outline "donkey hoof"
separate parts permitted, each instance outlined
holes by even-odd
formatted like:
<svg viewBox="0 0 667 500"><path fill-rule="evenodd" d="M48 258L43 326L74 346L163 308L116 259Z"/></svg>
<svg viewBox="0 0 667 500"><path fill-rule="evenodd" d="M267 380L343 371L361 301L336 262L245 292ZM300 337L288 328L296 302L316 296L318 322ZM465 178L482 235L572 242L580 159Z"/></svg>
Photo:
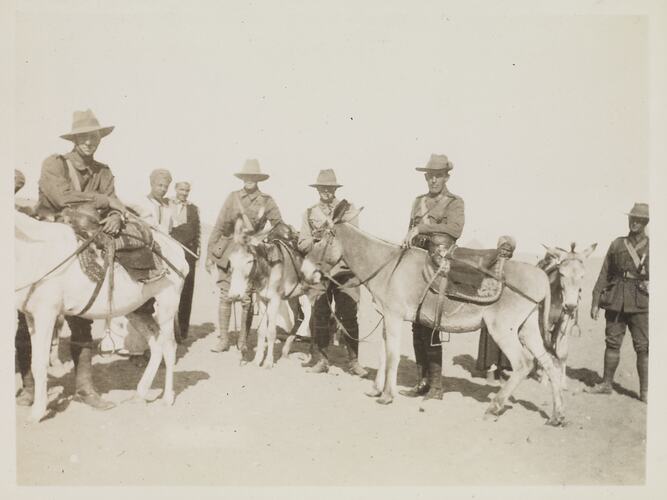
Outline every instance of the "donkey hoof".
<svg viewBox="0 0 667 500"><path fill-rule="evenodd" d="M388 405L392 403L393 402L393 398L390 396L381 395L376 401L379 404L384 405Z"/></svg>
<svg viewBox="0 0 667 500"><path fill-rule="evenodd" d="M34 425L39 423L45 415L45 412L37 413L30 412L30 413L26 419L26 422L30 425Z"/></svg>
<svg viewBox="0 0 667 500"><path fill-rule="evenodd" d="M375 388L373 388L369 390L364 392L365 395L369 397L375 398L380 396L382 393L381 391Z"/></svg>
<svg viewBox="0 0 667 500"><path fill-rule="evenodd" d="M170 392L166 393L162 396L162 404L167 407L174 405L175 395L173 391Z"/></svg>
<svg viewBox="0 0 667 500"><path fill-rule="evenodd" d="M262 365L264 369L272 369L274 367L274 363L272 362L266 362Z"/></svg>
<svg viewBox="0 0 667 500"><path fill-rule="evenodd" d="M555 427L565 427L566 425L566 421L564 415L559 415L561 416L553 416L548 419L546 423L547 425Z"/></svg>

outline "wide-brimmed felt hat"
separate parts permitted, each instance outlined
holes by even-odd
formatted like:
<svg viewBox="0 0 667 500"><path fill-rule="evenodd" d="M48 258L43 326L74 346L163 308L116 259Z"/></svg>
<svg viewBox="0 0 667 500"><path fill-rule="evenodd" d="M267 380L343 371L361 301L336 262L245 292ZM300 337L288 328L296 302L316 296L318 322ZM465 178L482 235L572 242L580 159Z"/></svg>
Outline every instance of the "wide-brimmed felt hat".
<svg viewBox="0 0 667 500"><path fill-rule="evenodd" d="M343 185L337 183L335 172L331 169L325 169L320 171L314 184L310 184L309 186L317 188L318 187L334 187L338 188Z"/></svg>
<svg viewBox="0 0 667 500"><path fill-rule="evenodd" d="M265 180L269 178L269 175L261 172L259 161L256 159L249 159L245 161L245 162L240 172L233 174L237 177L243 180L252 180L257 182Z"/></svg>
<svg viewBox="0 0 667 500"><path fill-rule="evenodd" d="M446 155L431 154L431 156L426 166L416 168L417 171L428 172L434 171L439 172L448 172L453 169L453 163L448 159Z"/></svg>
<svg viewBox="0 0 667 500"><path fill-rule="evenodd" d="M89 109L84 111L75 111L73 114L73 120L71 132L61 135L60 137L67 140L73 141L77 135L98 131L101 138L111 133L115 126L101 126L99 122L92 111Z"/></svg>
<svg viewBox="0 0 667 500"><path fill-rule="evenodd" d="M649 208L647 203L635 203L631 210L627 215L630 217L634 217L638 218L649 219Z"/></svg>

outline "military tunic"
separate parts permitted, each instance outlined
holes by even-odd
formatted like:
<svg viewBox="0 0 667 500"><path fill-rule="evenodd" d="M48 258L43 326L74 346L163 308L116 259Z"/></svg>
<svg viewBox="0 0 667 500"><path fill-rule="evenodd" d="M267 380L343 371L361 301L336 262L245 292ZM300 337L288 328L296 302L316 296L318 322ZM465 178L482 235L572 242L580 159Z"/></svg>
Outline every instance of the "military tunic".
<svg viewBox="0 0 667 500"><path fill-rule="evenodd" d="M72 207L84 203L92 203L98 209L103 211L109 208L109 199L116 198L113 174L108 166L92 159L84 159L75 151L62 155L51 155L43 162L39 184L39 194L38 209L45 209L55 212L59 212L68 207ZM69 174L75 173L75 179Z"/></svg>
<svg viewBox="0 0 667 500"><path fill-rule="evenodd" d="M244 189L233 192L228 196L221 209L210 236L208 246L208 253L209 259L215 262L219 267L226 269L229 263L227 254L234 231L237 218L245 214L252 226L253 231L260 231L268 221L273 226L283 221L279 209L271 196L258 190L250 194Z"/></svg>
<svg viewBox="0 0 667 500"><path fill-rule="evenodd" d="M316 355L322 357L328 357L327 348L331 340L330 321L332 310L351 338L346 335L343 338L350 360L356 360L358 356L358 339L359 335L358 316L358 304L360 297L359 287L341 288L334 282L328 280L325 284L324 292L314 302L312 312L312 334L316 349ZM332 216L334 211L340 200L334 198L330 204L319 202L308 209L304 215L298 243L299 250L304 253L308 253L325 237L327 229L333 227ZM354 276L342 259L328 272L339 284L344 284ZM358 227L358 216L349 222ZM351 204L350 209L355 209Z"/></svg>
<svg viewBox="0 0 667 500"><path fill-rule="evenodd" d="M409 229L417 227L419 234L429 235L447 234L455 240L460 237L465 223L464 210L464 202L461 198L444 189L442 192L435 196L428 194L422 195L416 198L413 204L410 219Z"/></svg>
<svg viewBox="0 0 667 500"><path fill-rule="evenodd" d="M637 242L631 241L629 237L620 237L613 241L606 255L597 281L592 294L592 304L606 310L605 343L609 349L620 350L626 329L630 330L634 348L637 353L647 353L649 344L648 321L649 239L644 236ZM640 265L636 265L626 243L634 248Z"/></svg>

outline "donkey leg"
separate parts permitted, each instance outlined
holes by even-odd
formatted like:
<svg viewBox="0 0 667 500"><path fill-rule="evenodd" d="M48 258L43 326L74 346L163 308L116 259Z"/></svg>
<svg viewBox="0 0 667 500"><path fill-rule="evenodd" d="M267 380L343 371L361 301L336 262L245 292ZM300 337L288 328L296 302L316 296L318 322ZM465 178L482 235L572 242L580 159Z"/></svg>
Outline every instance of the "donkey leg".
<svg viewBox="0 0 667 500"><path fill-rule="evenodd" d="M371 389L365 392L366 395L370 397L378 397L382 394L382 390L385 384L386 376L387 355L386 350L386 322L383 320L382 334L379 341L379 348L378 352L379 356L379 364L377 369L376 376Z"/></svg>
<svg viewBox="0 0 667 500"><path fill-rule="evenodd" d="M255 355L252 362L258 367L260 367L264 358L268 325L268 311L264 313L264 317L258 326L257 333L257 345Z"/></svg>
<svg viewBox="0 0 667 500"><path fill-rule="evenodd" d="M489 332L503 353L508 359L512 366L512 373L507 381L503 383L500 389L485 412L485 417L498 416L502 410L506 402L516 388L528 375L532 368L533 357L528 351L524 349L520 341L516 332L506 333L503 337L497 338L497 331L489 327Z"/></svg>
<svg viewBox="0 0 667 500"><path fill-rule="evenodd" d="M294 341L296 337L297 336L293 334L288 336L283 346L281 353L281 360L284 359L288 359L292 344Z"/></svg>
<svg viewBox="0 0 667 500"><path fill-rule="evenodd" d="M174 370L176 359L176 352L177 346L174 335L174 332L172 328L171 335L161 339L163 343L163 357L166 369L165 372L165 385L162 397L162 402L167 406L173 405L175 397L173 378L174 380Z"/></svg>
<svg viewBox="0 0 667 500"><path fill-rule="evenodd" d="M274 348L276 336L276 322L281 300L276 297L271 299L267 305L267 311L266 313L268 326L267 329L267 354L262 367L269 369L274 366Z"/></svg>
<svg viewBox="0 0 667 500"><path fill-rule="evenodd" d="M558 361L550 354L545 349L538 325L529 318L522 328L521 333L521 337L523 342L526 347L537 360L539 365L543 368L549 379L552 389L553 407L553 411L551 416L547 422L549 425L558 426L563 425L565 421L561 389L561 372L557 367Z"/></svg>
<svg viewBox="0 0 667 500"><path fill-rule="evenodd" d="M34 390L34 399L28 419L29 423L38 423L45 415L48 402L47 387L47 374L52 335L57 313L54 311L39 311L33 315L33 328L31 340L32 350L31 370L34 378L35 389Z"/></svg>
<svg viewBox="0 0 667 500"><path fill-rule="evenodd" d="M150 348L150 359L137 386L136 392L138 397L144 400L148 400L148 392L150 389L162 359L162 354L163 346L153 335L147 340Z"/></svg>
<svg viewBox="0 0 667 500"><path fill-rule="evenodd" d="M397 372L400 359L400 341L402 321L397 317L385 317L386 331L385 348L386 354L384 387L381 395L376 401L381 404L389 404L393 401L393 397L397 395Z"/></svg>
<svg viewBox="0 0 667 500"><path fill-rule="evenodd" d="M562 391L567 391L567 384L566 371L568 352L569 334L565 333L558 341L556 345L556 355L559 362L560 372L560 382Z"/></svg>

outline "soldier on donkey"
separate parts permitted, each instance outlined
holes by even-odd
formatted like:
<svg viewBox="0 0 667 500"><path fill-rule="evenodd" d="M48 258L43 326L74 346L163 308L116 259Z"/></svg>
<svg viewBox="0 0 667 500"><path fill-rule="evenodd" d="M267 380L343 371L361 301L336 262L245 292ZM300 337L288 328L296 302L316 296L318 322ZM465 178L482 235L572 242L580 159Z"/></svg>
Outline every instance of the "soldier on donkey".
<svg viewBox="0 0 667 500"><path fill-rule="evenodd" d="M464 201L458 196L451 193L446 187L453 165L445 155L432 154L426 166L415 169L423 172L428 186L428 193L417 197L413 204L408 233L404 241L405 246L416 246L427 250L436 265L440 265L447 251L461 235L465 221L464 214ZM427 399L443 399L442 376L442 348L438 338L433 338L433 329L414 322L412 326L416 365L419 371L417 384L408 390L400 390L401 395L412 397L423 396Z"/></svg>
<svg viewBox="0 0 667 500"><path fill-rule="evenodd" d="M312 373L324 373L328 371L329 363L327 350L331 337L332 300L335 304L335 314L344 330L344 340L349 359L349 372L364 378L368 372L358 363L358 348L359 328L357 316L359 297L359 288L340 288L354 275L342 260L330 270L329 275L336 281L326 280L324 293L315 300L312 311L312 356L310 362L304 364ZM298 243L299 250L305 254L311 251L314 245L325 237L327 229L332 226L331 218L334 210L340 202L335 196L336 190L342 186L337 182L334 170L321 170L315 183L309 186L316 188L320 198L318 203L308 208L304 215ZM356 219L350 222L357 225Z"/></svg>
<svg viewBox="0 0 667 500"><path fill-rule="evenodd" d="M219 340L212 352L223 352L229 350L230 340L228 331L232 307L232 303L228 296L231 275L228 256L231 246L236 221L240 216L247 232L257 232L264 228L267 222L274 226L283 221L279 209L271 196L259 190L258 183L269 178L269 175L261 172L259 162L255 159L248 159L240 172L233 174L244 182L243 189L233 192L228 196L221 209L209 239L206 269L210 272L215 264L218 270L217 283L220 289L219 316ZM242 315L240 323L240 330L237 347L243 354L247 349L247 336L252 320L252 299L249 293L242 300Z"/></svg>

